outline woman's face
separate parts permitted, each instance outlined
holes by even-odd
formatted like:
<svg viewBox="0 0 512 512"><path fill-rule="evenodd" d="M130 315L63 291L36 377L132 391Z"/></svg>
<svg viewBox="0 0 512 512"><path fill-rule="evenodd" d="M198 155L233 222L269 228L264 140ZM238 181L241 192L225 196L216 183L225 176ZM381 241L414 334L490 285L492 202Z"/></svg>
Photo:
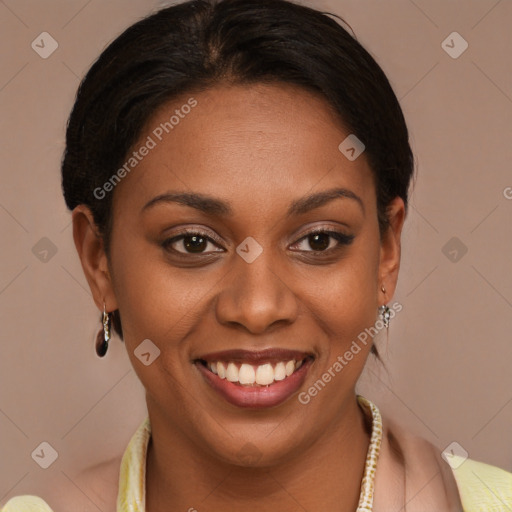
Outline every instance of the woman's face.
<svg viewBox="0 0 512 512"><path fill-rule="evenodd" d="M101 306L105 297L108 311L119 308L129 357L146 391L151 419L179 433L205 453L238 464L269 464L283 459L318 440L323 433L341 423L370 350L370 342L357 344L361 349L348 361L344 356L361 333L376 322L378 306L390 300L395 288L399 259L399 240L403 217L403 202L397 198L390 209L395 221L389 235L379 240L375 185L364 153L351 162L337 147L349 134L337 121L324 100L292 85L222 86L175 100L153 116L136 147L151 147L114 189L110 276L96 298ZM201 362L233 363L224 380ZM248 381L278 378L269 386L242 385L231 381L244 363L237 376ZM295 372L283 380L288 360L305 360ZM326 384L308 393L320 378ZM324 234L307 236L314 229ZM171 195L186 195L172 201Z"/></svg>

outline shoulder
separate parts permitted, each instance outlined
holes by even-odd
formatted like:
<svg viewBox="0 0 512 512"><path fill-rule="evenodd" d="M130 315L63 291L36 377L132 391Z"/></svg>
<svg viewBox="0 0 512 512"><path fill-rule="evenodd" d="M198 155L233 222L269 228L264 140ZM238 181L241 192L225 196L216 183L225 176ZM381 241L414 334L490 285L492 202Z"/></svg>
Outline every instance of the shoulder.
<svg viewBox="0 0 512 512"><path fill-rule="evenodd" d="M119 456L84 470L79 476L79 482L87 492L88 496L101 510L105 512L116 512L116 505L122 456Z"/></svg>
<svg viewBox="0 0 512 512"><path fill-rule="evenodd" d="M386 418L384 422L383 434L391 446L397 458L402 458L403 465L407 468L409 473L415 474L420 473L431 475L438 472L444 484L454 487L455 481L451 468L448 463L443 459L441 450L431 442L409 430L393 420Z"/></svg>
<svg viewBox="0 0 512 512"><path fill-rule="evenodd" d="M26 495L22 496L18 496L10 499L0 510L0 512L54 512L45 501L41 498L36 496L30 495Z"/></svg>
<svg viewBox="0 0 512 512"><path fill-rule="evenodd" d="M464 512L501 512L505 510L512 510L512 473L495 466L457 455L448 455L444 460L441 450L426 440L402 430L400 438L406 448L410 463L430 465L433 469L437 465L442 475L443 485L448 488L453 488L455 483L462 507Z"/></svg>
<svg viewBox="0 0 512 512"><path fill-rule="evenodd" d="M376 507L377 511L404 507L403 499L406 497L407 510L414 512L429 512L433 510L445 512L460 512L462 508L460 496L455 478L449 465L443 460L441 450L427 440L415 434L390 418L383 416L383 432L380 457L377 468L381 467L381 475L377 469L376 478L376 502L381 501L383 505ZM389 489L394 488L395 500L402 500L402 502L392 500ZM380 485L380 491L383 497L379 500L377 494L377 485Z"/></svg>
<svg viewBox="0 0 512 512"><path fill-rule="evenodd" d="M406 495L417 495L418 510L423 510L420 502L430 502L430 500L441 500L440 504L445 500L444 510L462 510L466 512L501 512L512 508L512 473L491 465L457 456L451 456L445 460L440 449L425 439L411 432L391 419L383 418L383 449L388 451L396 464L404 468L404 474L409 481L406 487Z"/></svg>
<svg viewBox="0 0 512 512"><path fill-rule="evenodd" d="M65 479L59 488L52 489L44 495L38 496L25 495L12 498L1 508L0 512L67 512L71 510L83 512L97 512L101 510L105 512L116 512L116 507L121 457L116 457L86 469L71 479Z"/></svg>
<svg viewBox="0 0 512 512"><path fill-rule="evenodd" d="M465 458L455 455L450 462L460 493L465 512L497 512L505 510L512 510L512 473L498 467L474 460Z"/></svg>

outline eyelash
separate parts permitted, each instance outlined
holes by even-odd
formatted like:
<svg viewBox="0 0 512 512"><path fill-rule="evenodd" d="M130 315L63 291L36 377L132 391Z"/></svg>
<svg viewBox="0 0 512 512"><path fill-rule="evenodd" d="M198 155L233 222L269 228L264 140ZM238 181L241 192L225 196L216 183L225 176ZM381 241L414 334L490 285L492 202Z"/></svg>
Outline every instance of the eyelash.
<svg viewBox="0 0 512 512"><path fill-rule="evenodd" d="M312 235L319 234L326 234L338 241L338 245L334 248L326 249L322 251L299 251L301 252L312 253L320 256L324 254L329 254L341 248L341 247L350 245L354 239L354 235L348 235L344 233L323 228L316 228L305 234L292 245L296 245L298 244ZM210 235L200 229L193 228L195 229L186 229L177 236L167 239L161 244L164 249L169 250L169 248L172 244L185 238L188 236L193 236L198 235L204 238L208 241L215 244L220 245L220 242L211 237ZM172 251L183 256L187 255L196 256L201 256L208 253L188 253L174 250L171 248Z"/></svg>

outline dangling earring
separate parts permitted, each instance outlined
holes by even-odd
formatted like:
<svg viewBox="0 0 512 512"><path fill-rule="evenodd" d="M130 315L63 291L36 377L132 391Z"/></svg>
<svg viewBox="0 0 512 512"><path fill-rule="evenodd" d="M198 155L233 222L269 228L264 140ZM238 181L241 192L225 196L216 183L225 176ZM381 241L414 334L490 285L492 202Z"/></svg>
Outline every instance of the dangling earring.
<svg viewBox="0 0 512 512"><path fill-rule="evenodd" d="M384 325L384 326L387 330L389 326L390 314L390 308L385 304L379 307L379 313L383 321ZM383 293L386 293L384 286L380 286Z"/></svg>
<svg viewBox="0 0 512 512"><path fill-rule="evenodd" d="M108 343L111 337L110 328L110 314L106 312L106 306L104 302L104 307L102 316L102 320L103 328L98 332L96 340L96 352L99 357L104 357L108 349Z"/></svg>

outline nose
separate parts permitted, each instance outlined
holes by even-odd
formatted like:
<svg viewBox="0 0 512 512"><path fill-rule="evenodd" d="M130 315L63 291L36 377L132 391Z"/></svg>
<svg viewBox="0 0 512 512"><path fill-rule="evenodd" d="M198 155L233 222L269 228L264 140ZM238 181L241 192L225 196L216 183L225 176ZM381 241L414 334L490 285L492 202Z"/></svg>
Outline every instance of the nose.
<svg viewBox="0 0 512 512"><path fill-rule="evenodd" d="M256 334L264 333L278 325L285 325L293 323L297 317L299 309L298 300L293 290L293 285L289 272L284 272L283 266L277 264L276 259L272 257L271 251L264 250L256 260L250 263L237 256L234 261L232 270L225 276L222 289L217 298L216 305L216 315L219 322L225 325L242 327L251 333Z"/></svg>

